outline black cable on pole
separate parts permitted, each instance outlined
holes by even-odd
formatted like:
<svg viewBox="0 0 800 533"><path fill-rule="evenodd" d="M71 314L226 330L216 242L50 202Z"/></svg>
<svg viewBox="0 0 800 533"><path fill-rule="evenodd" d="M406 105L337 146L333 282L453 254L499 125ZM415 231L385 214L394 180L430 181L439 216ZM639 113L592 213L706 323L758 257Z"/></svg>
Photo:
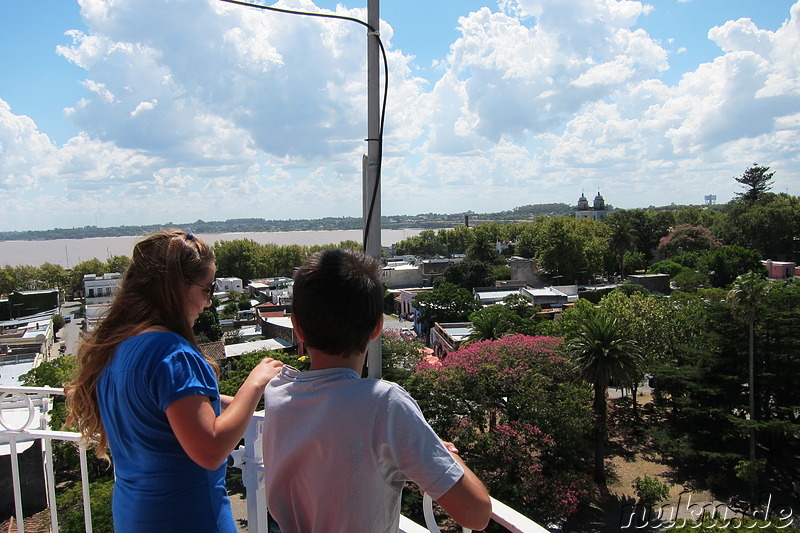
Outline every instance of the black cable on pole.
<svg viewBox="0 0 800 533"><path fill-rule="evenodd" d="M370 230L371 220L377 198L377 192L380 186L382 165L382 157L383 139L388 89L388 62L385 49L378 31L369 24L356 18L333 14L298 11L251 3L238 0L219 0L222 2L287 14L322 18L341 19L359 24L369 29L369 35L376 39L380 49L384 65L384 92L381 110L378 139L364 139L368 142L377 141L378 145L376 179L369 205L368 213L365 220L363 247L365 251Z"/></svg>

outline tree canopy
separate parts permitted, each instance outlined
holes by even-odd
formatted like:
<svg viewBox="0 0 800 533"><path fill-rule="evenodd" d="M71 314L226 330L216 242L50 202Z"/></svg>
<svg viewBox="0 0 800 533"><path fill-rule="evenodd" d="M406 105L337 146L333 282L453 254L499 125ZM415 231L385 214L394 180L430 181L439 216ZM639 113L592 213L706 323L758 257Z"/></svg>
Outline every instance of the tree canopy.
<svg viewBox="0 0 800 533"><path fill-rule="evenodd" d="M771 167L759 166L754 162L753 165L744 171L743 174L735 179L741 186L745 188L745 192L735 192L736 196L745 202L751 204L759 200L771 187L773 177L776 172L768 172Z"/></svg>
<svg viewBox="0 0 800 533"><path fill-rule="evenodd" d="M540 522L573 514L592 492L589 464L586 460L590 441L591 415L588 390L577 381L574 367L559 352L563 341L557 338L510 335L499 340L478 342L451 353L439 364L421 363L406 385L439 435L454 442L467 463L486 484L494 497Z"/></svg>
<svg viewBox="0 0 800 533"><path fill-rule="evenodd" d="M421 321L428 329L435 323L465 322L471 313L478 310L481 306L470 291L453 283L441 283L437 288L430 291L420 292L414 299L414 307L419 310Z"/></svg>

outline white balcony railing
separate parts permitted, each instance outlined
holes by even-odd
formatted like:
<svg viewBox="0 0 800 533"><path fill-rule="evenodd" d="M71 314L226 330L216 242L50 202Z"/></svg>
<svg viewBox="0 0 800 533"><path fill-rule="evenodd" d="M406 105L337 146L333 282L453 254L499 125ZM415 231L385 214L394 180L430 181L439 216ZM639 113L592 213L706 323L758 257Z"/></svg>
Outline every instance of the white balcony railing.
<svg viewBox="0 0 800 533"><path fill-rule="evenodd" d="M67 441L77 443L79 450L83 504L86 532L91 533L92 529L88 490L89 486L86 449L79 441L79 433L49 430L47 424L53 396L63 395L63 389L27 387L0 387L0 455L10 455L15 505L16 532L24 533L24 523L19 454L39 439L44 443L43 464L44 478L52 532L58 533L52 441ZM255 413L245 434L244 444L232 453L233 466L242 470L243 480L247 493L247 512L248 530L253 533L267 533L266 507L260 503L265 500L264 469L261 451L261 435L264 422L263 413ZM492 499L493 508L492 519L510 531L518 533L547 533L546 529L498 501ZM431 499L426 496L423 501L426 528L405 517L400 518L399 530L404 533L438 533Z"/></svg>

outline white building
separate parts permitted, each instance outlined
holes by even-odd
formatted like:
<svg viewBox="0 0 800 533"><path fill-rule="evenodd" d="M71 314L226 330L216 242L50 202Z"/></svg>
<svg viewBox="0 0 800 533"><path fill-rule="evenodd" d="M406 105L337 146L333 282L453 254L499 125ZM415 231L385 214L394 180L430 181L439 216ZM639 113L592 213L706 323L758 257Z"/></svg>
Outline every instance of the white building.
<svg viewBox="0 0 800 533"><path fill-rule="evenodd" d="M120 282L121 273L107 273L100 276L93 274L88 274L84 275L84 288L85 302L87 305L100 304L105 304L110 303Z"/></svg>
<svg viewBox="0 0 800 533"><path fill-rule="evenodd" d="M419 287L423 285L423 278L422 269L418 266L409 263L401 262L390 262L383 269L381 273L381 281L388 289Z"/></svg>
<svg viewBox="0 0 800 533"><path fill-rule="evenodd" d="M227 277L223 278L216 278L215 283L216 284L215 293L218 292L229 293L227 292L233 291L242 294L243 292L243 283L241 279L236 277Z"/></svg>

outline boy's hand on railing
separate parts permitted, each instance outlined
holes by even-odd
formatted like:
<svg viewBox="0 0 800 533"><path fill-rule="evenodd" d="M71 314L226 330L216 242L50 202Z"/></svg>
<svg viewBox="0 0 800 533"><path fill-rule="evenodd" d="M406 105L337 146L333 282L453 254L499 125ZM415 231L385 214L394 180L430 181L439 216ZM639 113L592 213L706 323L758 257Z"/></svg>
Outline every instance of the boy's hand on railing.
<svg viewBox="0 0 800 533"><path fill-rule="evenodd" d="M454 454L458 454L460 452L452 442L442 441L446 449L450 452Z"/></svg>

